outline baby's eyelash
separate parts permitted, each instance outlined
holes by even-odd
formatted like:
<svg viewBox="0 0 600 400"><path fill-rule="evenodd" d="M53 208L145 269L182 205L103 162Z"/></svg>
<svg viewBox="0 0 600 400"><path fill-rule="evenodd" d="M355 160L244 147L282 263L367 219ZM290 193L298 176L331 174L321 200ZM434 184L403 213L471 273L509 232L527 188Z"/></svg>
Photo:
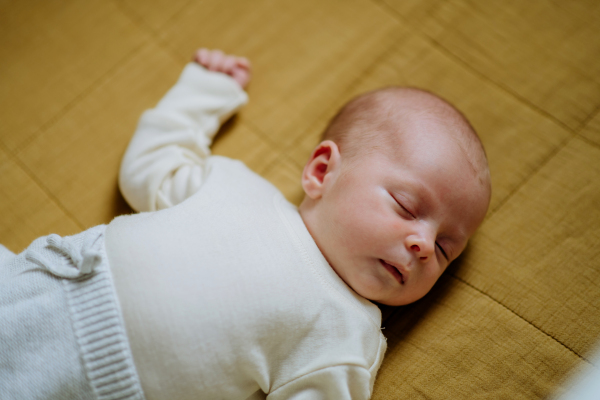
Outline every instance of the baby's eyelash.
<svg viewBox="0 0 600 400"><path fill-rule="evenodd" d="M438 242L435 242L435 244L440 250L446 260L449 260L447 255L443 248L440 246Z"/></svg>
<svg viewBox="0 0 600 400"><path fill-rule="evenodd" d="M400 203L398 203L402 209L406 212L413 218L415 218L415 216L405 207Z"/></svg>
<svg viewBox="0 0 600 400"><path fill-rule="evenodd" d="M395 198L394 199L396 202L402 209L403 210L413 218L416 218L414 214L411 212L405 207Z"/></svg>

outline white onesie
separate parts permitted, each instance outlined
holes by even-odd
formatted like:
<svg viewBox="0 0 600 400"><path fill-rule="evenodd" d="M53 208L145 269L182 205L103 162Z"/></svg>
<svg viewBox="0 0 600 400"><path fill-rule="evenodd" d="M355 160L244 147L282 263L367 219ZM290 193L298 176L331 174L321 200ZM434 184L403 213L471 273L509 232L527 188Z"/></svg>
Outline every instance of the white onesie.
<svg viewBox="0 0 600 400"><path fill-rule="evenodd" d="M340 279L324 258L304 224L295 206L286 201L277 189L238 161L210 155L209 146L221 123L246 102L246 95L234 80L223 74L211 72L191 62L184 70L178 82L155 108L144 113L123 161L120 179L122 192L133 207L141 211L157 211L119 217L107 226L106 248L135 363L147 399L243 399L252 398L283 399L369 399L377 373L387 344L380 330L381 313L375 305L358 295Z"/></svg>

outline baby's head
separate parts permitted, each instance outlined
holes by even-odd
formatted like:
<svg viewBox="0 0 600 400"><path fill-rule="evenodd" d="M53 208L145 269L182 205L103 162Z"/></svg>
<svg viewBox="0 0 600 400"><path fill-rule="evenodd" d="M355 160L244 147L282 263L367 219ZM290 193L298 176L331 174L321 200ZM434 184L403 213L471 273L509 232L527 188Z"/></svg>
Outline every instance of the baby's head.
<svg viewBox="0 0 600 400"><path fill-rule="evenodd" d="M366 93L347 103L332 120L324 133L323 141L315 148L303 171L302 183L306 196L299 208L302 218L321 251L337 274L356 292L367 299L390 305L404 305L417 300L428 292L446 268L465 248L468 240L483 220L489 204L491 192L489 170L483 147L476 133L463 115L446 101L428 92L412 88L393 87Z"/></svg>

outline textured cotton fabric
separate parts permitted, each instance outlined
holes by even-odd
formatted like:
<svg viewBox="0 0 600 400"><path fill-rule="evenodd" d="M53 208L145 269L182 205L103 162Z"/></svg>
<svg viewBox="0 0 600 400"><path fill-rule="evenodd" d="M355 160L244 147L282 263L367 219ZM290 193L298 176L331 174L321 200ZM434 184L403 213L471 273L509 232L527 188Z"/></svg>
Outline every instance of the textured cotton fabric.
<svg viewBox="0 0 600 400"><path fill-rule="evenodd" d="M125 334L104 248L104 226L98 226L77 235L63 238L54 235L38 238L20 255L12 255L5 248L0 255L0 399L23 399L68 400L72 399L109 400L140 400L143 396Z"/></svg>
<svg viewBox="0 0 600 400"><path fill-rule="evenodd" d="M330 267L306 228L295 206L287 202L275 187L237 161L209 155L208 145L220 122L245 102L245 94L230 77L189 64L177 84L154 109L144 114L123 161L120 183L124 194L134 207L142 210L167 209L116 218L107 228L106 244L135 361L147 398L208 399L244 399L254 396L272 399L366 399L371 396L374 380L387 345L380 329L381 313L375 305L353 292Z"/></svg>

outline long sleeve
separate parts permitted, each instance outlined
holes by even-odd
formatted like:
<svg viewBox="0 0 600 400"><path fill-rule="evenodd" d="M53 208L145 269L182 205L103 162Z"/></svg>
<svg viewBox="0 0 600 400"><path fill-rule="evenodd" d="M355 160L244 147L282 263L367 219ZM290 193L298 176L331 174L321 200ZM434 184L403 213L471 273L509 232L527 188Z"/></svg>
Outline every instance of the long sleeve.
<svg viewBox="0 0 600 400"><path fill-rule="evenodd" d="M141 117L136 130L122 161L119 178L119 185L123 195L132 208L138 211L152 211L169 207L181 202L199 190L206 172L204 167L207 159L210 155L210 145L221 124L247 102L247 95L235 81L225 74L209 71L194 63L189 63L184 69L177 83L154 108L146 111Z"/></svg>
<svg viewBox="0 0 600 400"><path fill-rule="evenodd" d="M343 365L341 366L334 366L310 373L299 378L277 389L266 397L267 400L359 400L361 399L366 400L370 399L373 379L368 369L362 367L350 365Z"/></svg>

